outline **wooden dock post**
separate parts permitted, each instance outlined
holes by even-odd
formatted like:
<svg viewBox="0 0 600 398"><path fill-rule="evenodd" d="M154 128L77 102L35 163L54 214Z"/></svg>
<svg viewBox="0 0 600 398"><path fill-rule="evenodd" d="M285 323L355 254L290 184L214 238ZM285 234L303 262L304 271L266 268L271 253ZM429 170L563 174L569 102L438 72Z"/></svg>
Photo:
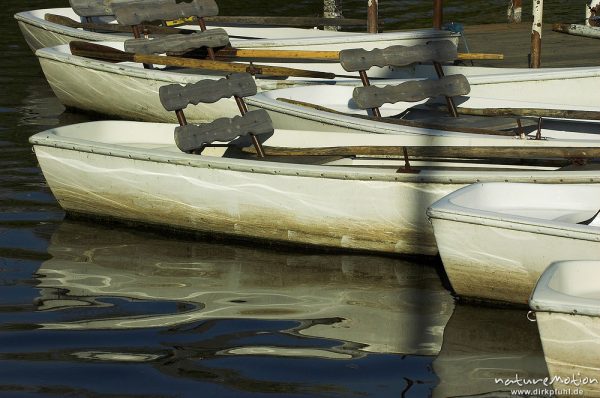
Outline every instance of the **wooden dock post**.
<svg viewBox="0 0 600 398"><path fill-rule="evenodd" d="M324 9L323 16L326 18L342 18L342 0L324 0ZM323 30L328 30L335 31L340 30L340 26L325 26Z"/></svg>
<svg viewBox="0 0 600 398"><path fill-rule="evenodd" d="M542 28L543 6L543 0L533 0L533 21L531 39L531 55L530 68L539 68L541 65L541 48Z"/></svg>
<svg viewBox="0 0 600 398"><path fill-rule="evenodd" d="M522 0L509 0L508 10L507 11L507 15L508 23L520 23L522 20Z"/></svg>
<svg viewBox="0 0 600 398"><path fill-rule="evenodd" d="M436 29L442 29L443 21L443 0L434 0L433 5L433 27Z"/></svg>
<svg viewBox="0 0 600 398"><path fill-rule="evenodd" d="M369 33L378 33L378 0L368 0L368 6L367 25L367 29Z"/></svg>

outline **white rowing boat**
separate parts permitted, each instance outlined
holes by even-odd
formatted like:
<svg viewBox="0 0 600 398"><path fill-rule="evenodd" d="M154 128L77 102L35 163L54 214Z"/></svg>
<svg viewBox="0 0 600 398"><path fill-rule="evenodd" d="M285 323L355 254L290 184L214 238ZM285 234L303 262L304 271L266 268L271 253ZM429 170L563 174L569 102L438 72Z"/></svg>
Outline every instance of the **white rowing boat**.
<svg viewBox="0 0 600 398"><path fill-rule="evenodd" d="M81 110L110 115L129 120L158 121L176 121L174 115L165 111L158 98L158 91L161 86L174 83L183 84L193 83L206 79L218 79L229 73L196 69L158 66L152 69L145 69L141 63L127 62L115 63L72 55L68 44L56 47L39 49L36 53L45 76L57 97L65 106ZM209 121L219 117L228 117L238 113L234 100L223 100L207 106L201 104L194 108L190 108L187 116L190 121ZM256 84L261 91L304 84L312 84L325 81L319 78L266 77L256 79ZM321 63L312 65L310 69L325 72L339 69L339 64ZM124 50L123 42L100 43L115 49ZM357 82L352 78L338 78L331 82ZM301 64L284 64L289 67L306 66ZM277 66L281 64L270 64Z"/></svg>
<svg viewBox="0 0 600 398"><path fill-rule="evenodd" d="M470 298L519 304L526 303L540 275L551 262L571 259L580 260L600 260L600 219L590 221L600 209L600 187L596 184L565 184L565 179L554 185L495 183L491 184L478 183L455 192L432 205L427 213L432 222L437 244L446 272L454 290L458 295Z"/></svg>
<svg viewBox="0 0 600 398"><path fill-rule="evenodd" d="M559 111L567 109L572 110L592 111L586 117L600 117L600 109L592 99L600 89L600 67L528 69L474 68L444 66L446 75L462 74L467 77L470 87L470 94L453 97L460 113L484 114L486 112L493 114L497 108L506 109L505 115L518 115L545 116L549 121L558 116L569 118L569 113ZM333 86L320 84L307 87L293 87L262 92L248 99L248 105L254 109L262 108L268 111L276 127L313 130L317 129L348 132L357 131L380 133L397 133L402 131L403 127L370 119L363 119L355 116L365 116L371 113L358 107L353 99L354 87L342 85ZM396 116L413 107L426 105L445 106L444 97L437 97L415 102L400 101L393 104L388 103L381 106L380 110L383 117ZM403 81L386 81L372 80L372 84L378 86L398 84ZM528 113L527 109L537 111Z"/></svg>
<svg viewBox="0 0 600 398"><path fill-rule="evenodd" d="M53 256L38 269L40 294L37 310L42 311L97 306L106 297L164 303L161 311L125 316L90 317L75 321L43 322L41 328L64 330L164 328L221 319L248 319L296 321L290 332L321 339L331 339L339 342L329 347L303 349L299 347L275 347L252 343L227 348L230 354L247 355L281 355L303 357L319 357L342 360L360 357L368 353L392 353L418 355L436 355L440 349L444 327L454 308L452 296L442 285L434 269L423 265L384 257L330 254L315 255L309 253L293 252L175 239L166 239L113 229L109 231L100 226L65 221L52 235L48 251ZM120 299L114 303L118 313ZM56 290L66 293L57 295Z"/></svg>
<svg viewBox="0 0 600 398"><path fill-rule="evenodd" d="M336 50L359 47L364 48L386 47L395 44L409 45L422 44L428 41L442 39L451 40L458 45L459 34L447 31L439 31L431 29L421 29L370 34L366 33L282 27L248 26L222 25L210 22L209 27L223 27L232 38L231 42L234 47L241 48L267 49ZM71 27L47 21L44 15L51 14L66 17L80 23L85 21L84 17L79 16L70 8L53 8L19 12L14 16L27 43L33 51L43 48L66 44L73 40L94 41L122 41L133 38L132 33L106 33L90 31L79 28ZM93 21L111 24L116 24L114 16L96 16ZM180 29L199 30L198 25L182 25Z"/></svg>
<svg viewBox="0 0 600 398"><path fill-rule="evenodd" d="M67 211L186 230L291 243L385 252L435 255L437 251L432 230L424 211L435 201L463 186L480 181L497 181L576 184L600 182L599 170L593 168L549 166L525 166L453 161L412 161L410 172L397 172L405 163L399 159L371 158L348 156L270 157L260 160L234 149L208 148L202 156L181 152L173 142L174 125L119 121L99 121L56 128L35 135L30 139L48 184L61 206ZM353 153L366 145L401 155L403 145L420 144L422 150L430 150L427 137L417 135L410 139L393 135L353 134L276 130L263 144L264 148L291 147L309 151L319 147L327 153L335 153L341 142L352 147L345 152ZM487 149L496 151L500 145L520 158L518 145L527 148L552 147L552 142L531 140L508 141L503 137L469 137L471 145L487 145Z"/></svg>
<svg viewBox="0 0 600 398"><path fill-rule="evenodd" d="M597 282L600 275L600 261L562 261L550 265L541 276L530 299L530 307L534 311L546 361L554 389L561 391L573 391L574 387L583 392L576 395L588 397L600 397L600 345L597 338L600 333L600 288Z"/></svg>
<svg viewBox="0 0 600 398"><path fill-rule="evenodd" d="M475 181L556 182L579 183L600 181L596 170L567 165L569 158L600 157L600 140L518 140L507 136L463 134L455 137L434 137L423 134L403 135L282 130L274 129L265 110L245 111L242 98L256 93L256 87L249 74L234 74L220 80L208 80L188 86L170 85L159 89L162 107L176 113L181 126L125 121L100 121L56 128L31 137L41 167L52 190L61 205L66 211L158 225L166 227L293 243L386 252L436 254L436 249L424 210L436 200L458 188ZM187 124L183 110L188 104L209 103L232 96L241 103L242 116L201 125ZM504 159L487 162L467 159ZM524 165L522 159L537 158ZM222 146L211 147L216 142Z"/></svg>
<svg viewBox="0 0 600 398"><path fill-rule="evenodd" d="M58 98L65 106L131 120L176 122L174 114L165 111L158 99L158 90L162 86L174 83L183 84L194 83L204 79L219 79L219 72L184 68L164 68L144 69L142 64L132 62L114 63L73 55L68 45L40 49L36 52L47 80ZM352 116L368 113L356 107L352 101L352 88L340 85L358 85L359 79L338 77L330 81L336 85L313 85L325 79L305 77L257 77L255 81L260 91L276 90L247 99L250 108L263 108L269 112L276 127L290 129L407 134L448 135L444 126L437 126L438 133L427 129L362 119ZM588 70L568 71L543 71L546 81L537 74L529 80L514 82L515 78L523 79L523 75L506 75L488 76L470 79L472 93L468 96L458 96L455 101L463 107L480 108L494 107L564 109L565 103L575 109L597 112L600 108L584 105L575 92L585 97L589 90L599 89L598 68ZM582 139L596 139L597 125L581 122L560 123L546 118L542 125L542 136L547 137L563 137L571 132L588 133L576 136ZM189 109L187 116L190 121L209 121L219 117L229 117L238 113L235 101L227 98L210 105L200 104ZM401 101L394 104L386 104L381 107L382 116L395 116L416 104ZM336 63L313 63L310 68L321 72L349 74ZM281 98L323 104L335 112L282 101ZM525 87L541 94L530 99L519 98L517 87ZM308 67L297 63L279 64L273 66ZM116 49L123 49L123 43L105 43ZM380 68L375 76L394 71L386 68ZM297 89L281 89L291 86L307 86ZM561 102L555 92L562 92Z"/></svg>

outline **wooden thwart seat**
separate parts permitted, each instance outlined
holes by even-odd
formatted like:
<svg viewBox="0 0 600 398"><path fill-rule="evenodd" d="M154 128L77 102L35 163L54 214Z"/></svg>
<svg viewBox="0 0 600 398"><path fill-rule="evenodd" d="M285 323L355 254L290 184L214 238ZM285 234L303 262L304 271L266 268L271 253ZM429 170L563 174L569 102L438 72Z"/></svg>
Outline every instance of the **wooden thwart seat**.
<svg viewBox="0 0 600 398"><path fill-rule="evenodd" d="M169 111L175 111L180 125L175 130L175 141L179 149L185 152L201 153L204 148L213 145L214 141L223 142L229 142L238 137L249 136L259 157L264 157L264 152L257 135L272 133L273 129L271 120L267 112L261 109L249 112L243 100L244 97L256 94L257 88L251 75L243 73L236 73L219 80L205 80L184 86L176 84L164 86L159 89L159 96L164 108ZM190 104L213 103L221 99L234 97L242 115L231 118L220 118L210 123L197 125L188 125L182 110Z"/></svg>

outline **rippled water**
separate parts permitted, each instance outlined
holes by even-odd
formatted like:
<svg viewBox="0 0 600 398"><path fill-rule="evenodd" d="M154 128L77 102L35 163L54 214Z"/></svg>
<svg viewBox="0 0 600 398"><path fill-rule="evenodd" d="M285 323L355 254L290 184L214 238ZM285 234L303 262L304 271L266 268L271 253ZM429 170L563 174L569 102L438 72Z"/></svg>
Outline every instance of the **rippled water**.
<svg viewBox="0 0 600 398"><path fill-rule="evenodd" d="M427 263L373 256L314 253L209 242L189 241L66 219L46 185L27 140L30 135L46 128L89 120L86 116L65 112L45 82L35 58L22 40L12 15L19 10L67 5L65 0L5 0L2 4L0 80L0 308L0 396L5 397L47 396L99 397L118 396L171 397L314 396L437 397L475 395L500 389L493 377L542 376L547 373L535 325L526 321L524 312L457 305L440 277L438 259ZM380 1L381 14L395 27L429 26L431 1ZM505 1L487 2L484 10L480 1L446 1L446 19L471 23L504 21ZM229 2L220 6L224 14L274 14L273 2ZM280 14L317 15L320 2L275 2ZM566 1L549 3L549 19L576 20L583 11ZM346 17L363 17L363 0L344 1Z"/></svg>

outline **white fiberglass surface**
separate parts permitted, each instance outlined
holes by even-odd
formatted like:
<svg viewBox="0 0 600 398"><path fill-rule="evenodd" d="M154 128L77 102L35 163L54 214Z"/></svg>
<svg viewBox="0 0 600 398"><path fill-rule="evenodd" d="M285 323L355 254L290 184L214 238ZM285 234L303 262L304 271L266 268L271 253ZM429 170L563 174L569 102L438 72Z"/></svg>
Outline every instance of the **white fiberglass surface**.
<svg viewBox="0 0 600 398"><path fill-rule="evenodd" d="M583 221L592 216L600 209L600 186L596 184L529 184L507 183L488 183L474 185L460 191L448 200L454 205L478 211L493 212L507 215L575 223Z"/></svg>
<svg viewBox="0 0 600 398"><path fill-rule="evenodd" d="M261 93L260 95L274 100L281 99L287 99L309 103L321 106L341 112L362 115L367 115L367 111L358 107L352 98L352 94L355 87L346 85L314 85L312 86L273 90ZM407 106L413 106L422 103L426 101L420 101L412 103L399 102L394 104L384 104L379 108L383 117L396 115L403 111ZM389 81L388 85L394 83L399 83L402 81ZM360 81L355 81L359 85ZM373 85L377 85L376 81Z"/></svg>
<svg viewBox="0 0 600 398"><path fill-rule="evenodd" d="M97 121L93 122L83 123L65 126L49 130L59 137L96 142L104 144L111 144L126 145L130 144L141 145L174 145L174 140L173 136L176 125L163 123L152 123L119 121Z"/></svg>
<svg viewBox="0 0 600 398"><path fill-rule="evenodd" d="M599 300L598 305L600 309L600 286L597 281L600 280L600 261L567 261L556 264L548 283L548 287L557 292L567 295L582 298Z"/></svg>

